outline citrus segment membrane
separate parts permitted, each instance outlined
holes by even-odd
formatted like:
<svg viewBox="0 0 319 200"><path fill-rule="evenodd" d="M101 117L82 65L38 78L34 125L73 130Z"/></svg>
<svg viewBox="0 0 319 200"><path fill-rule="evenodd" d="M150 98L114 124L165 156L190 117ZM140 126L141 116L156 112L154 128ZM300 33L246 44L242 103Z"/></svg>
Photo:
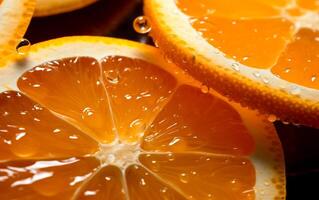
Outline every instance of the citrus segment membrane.
<svg viewBox="0 0 319 200"><path fill-rule="evenodd" d="M125 173L127 181L128 186L129 196L131 200L151 199L158 200L186 200L187 198L175 190L177 188L173 188L165 183L167 181L162 181L151 172L141 166L137 165L132 165L126 169L126 173Z"/></svg>
<svg viewBox="0 0 319 200"><path fill-rule="evenodd" d="M167 72L151 64L141 60L115 56L117 57L109 57L102 59L101 65L102 67L104 84L111 98L111 105L116 123L117 127L117 131L121 139L130 142L138 141L143 135L146 128L150 124L154 117L165 104L175 89L177 83L174 77Z"/></svg>
<svg viewBox="0 0 319 200"><path fill-rule="evenodd" d="M76 190L94 171L98 166L99 162L93 158L79 158L71 157L73 158L50 160L42 160L34 161L30 160L20 161L13 161L0 163L0 198L3 199L71 199Z"/></svg>
<svg viewBox="0 0 319 200"><path fill-rule="evenodd" d="M184 154L162 155L155 155L147 154L140 157L141 163L164 180L183 192L187 199L210 199L227 200L232 199L241 200L254 199L255 193L254 189L255 183L255 169L248 159L222 156L212 156L205 154Z"/></svg>
<svg viewBox="0 0 319 200"><path fill-rule="evenodd" d="M108 143L114 140L115 136L111 114L108 104L109 100L103 84L101 71L99 63L96 59L87 57L75 57L73 58L67 58L46 63L40 66L38 66L27 72L19 79L18 84L19 89L36 101L58 114L64 116L76 126L80 128L93 138L103 143Z"/></svg>
<svg viewBox="0 0 319 200"><path fill-rule="evenodd" d="M280 78L316 89L319 89L319 31L315 31L308 29L301 29L297 34L294 39L287 47L278 60L277 64L272 68L272 72L280 77Z"/></svg>
<svg viewBox="0 0 319 200"><path fill-rule="evenodd" d="M82 156L97 151L98 147L97 143L81 132L77 129L53 115L49 110L31 100L21 93L12 91L0 93L0 145L0 161L25 159L55 158L73 156Z"/></svg>
<svg viewBox="0 0 319 200"><path fill-rule="evenodd" d="M125 191L123 187L123 182L124 178L121 171L117 167L109 165L98 170L98 172L94 174L86 184L84 184L74 197L75 199L88 200L98 199L103 200L101 199L120 200L125 200L126 196Z"/></svg>
<svg viewBox="0 0 319 200"><path fill-rule="evenodd" d="M250 155L254 150L254 143L253 139L246 128L237 112L228 104L210 94L206 94L197 88L184 85L177 90L170 101L162 110L147 130L141 147L146 150L157 150L165 152L206 152L222 154L241 155Z"/></svg>

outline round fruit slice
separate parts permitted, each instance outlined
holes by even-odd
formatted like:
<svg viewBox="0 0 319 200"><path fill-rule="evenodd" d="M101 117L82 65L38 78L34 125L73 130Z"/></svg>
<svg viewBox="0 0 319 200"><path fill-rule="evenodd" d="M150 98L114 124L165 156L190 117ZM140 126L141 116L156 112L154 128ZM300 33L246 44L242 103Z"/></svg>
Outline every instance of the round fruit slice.
<svg viewBox="0 0 319 200"><path fill-rule="evenodd" d="M58 0L36 0L37 2L37 4L35 12L35 16L47 16L51 15L58 14L71 11L82 8L91 4L97 1L98 0L62 0L64 1Z"/></svg>
<svg viewBox="0 0 319 200"><path fill-rule="evenodd" d="M35 0L0 0L0 64L4 58L10 54L14 52L20 41L25 33L30 21L34 10L35 4Z"/></svg>
<svg viewBox="0 0 319 200"><path fill-rule="evenodd" d="M93 37L68 37L49 41L33 45L24 62L11 60L0 68L0 150L0 199L118 199L217 199L222 200L285 199L285 180L283 156L280 142L271 123L256 113L229 102L215 92L210 90L191 78L173 64L168 62L162 57L157 49L143 44L117 39Z"/></svg>
<svg viewBox="0 0 319 200"><path fill-rule="evenodd" d="M195 2L190 0L145 0L145 11L150 20L152 27L151 35L157 44L167 57L176 63L196 78L229 98L249 107L278 118L285 121L319 127L319 71L317 66L319 62L319 13L319 5L317 0L283 0L277 1L255 0L199 0Z"/></svg>

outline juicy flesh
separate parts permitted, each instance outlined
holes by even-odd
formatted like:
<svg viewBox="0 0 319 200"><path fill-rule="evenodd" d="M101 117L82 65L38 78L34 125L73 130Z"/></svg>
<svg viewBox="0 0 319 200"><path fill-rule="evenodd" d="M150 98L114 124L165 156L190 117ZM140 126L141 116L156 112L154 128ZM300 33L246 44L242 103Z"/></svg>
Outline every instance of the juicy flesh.
<svg viewBox="0 0 319 200"><path fill-rule="evenodd" d="M275 75L285 80L310 88L319 89L319 80L316 79L319 74L318 62L319 54L319 2L316 0L283 0L279 1L259 0L219 0L215 1L207 0L198 0L195 5L192 0L177 0L178 7L188 16L191 23L195 30L212 45L223 52L230 58L238 62L250 67L262 69L269 69Z"/></svg>
<svg viewBox="0 0 319 200"><path fill-rule="evenodd" d="M87 57L67 58L46 63L36 67L23 74L18 81L18 87L22 92L8 91L0 94L0 199L117 199L222 199L249 200L255 198L254 188L256 179L254 166L248 158L254 151L254 142L239 115L230 105L196 87L182 84L171 74L158 67L141 60L116 56L104 58L100 61Z"/></svg>

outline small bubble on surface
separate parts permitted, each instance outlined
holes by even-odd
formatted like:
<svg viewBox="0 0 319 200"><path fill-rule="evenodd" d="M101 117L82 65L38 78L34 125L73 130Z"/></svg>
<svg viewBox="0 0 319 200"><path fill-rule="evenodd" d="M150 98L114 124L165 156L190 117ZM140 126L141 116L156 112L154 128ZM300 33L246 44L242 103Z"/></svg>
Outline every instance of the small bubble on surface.
<svg viewBox="0 0 319 200"><path fill-rule="evenodd" d="M189 178L187 174L185 173L181 173L179 177L179 178L181 182L186 184L187 183L189 182Z"/></svg>
<svg viewBox="0 0 319 200"><path fill-rule="evenodd" d="M106 73L106 77L108 82L112 84L118 84L120 80L120 74L118 70L108 70Z"/></svg>

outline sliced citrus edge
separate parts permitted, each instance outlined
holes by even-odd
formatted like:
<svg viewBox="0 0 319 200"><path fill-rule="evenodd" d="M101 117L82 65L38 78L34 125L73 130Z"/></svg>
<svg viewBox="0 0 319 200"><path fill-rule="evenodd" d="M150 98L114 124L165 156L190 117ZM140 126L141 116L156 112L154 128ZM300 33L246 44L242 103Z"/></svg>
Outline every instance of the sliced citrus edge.
<svg viewBox="0 0 319 200"><path fill-rule="evenodd" d="M179 10L175 1L169 0L145 0L144 5L144 12L149 18L152 28L150 34L163 53L170 59L197 79L201 81L209 87L212 87L220 93L239 103L252 109L255 109L264 114L276 115L279 119L297 124L302 124L315 127L319 127L319 90L305 87L281 79L272 74L270 70L250 68L224 56L222 52L208 43L204 38L199 35L189 22L189 18ZM233 69L233 63L237 63L240 69L240 73ZM300 92L298 96L292 93L297 87ZM270 80L268 84L263 83L263 79ZM257 71L260 74L259 78L254 75Z"/></svg>
<svg viewBox="0 0 319 200"><path fill-rule="evenodd" d="M51 40L33 45L32 46L28 55L22 62L19 56L12 56L4 65L0 65L0 92L8 90L17 90L16 81L21 74L33 67L49 61L60 59L67 57L82 56L87 56L99 59L109 55L125 56L131 58L135 58L144 60L162 68L177 77L180 85L185 84L200 88L201 83L188 76L185 72L171 63L167 62L156 48L140 43L119 39L103 37L75 36ZM210 90L212 94L230 103L238 112L241 116L244 123L254 138L256 145L256 150L251 158L256 170L256 199L260 200L281 199L285 199L285 184L286 186L285 176L284 157L280 141L272 124L262 115L254 111L241 107L238 103L230 102L215 91Z"/></svg>
<svg viewBox="0 0 319 200"><path fill-rule="evenodd" d="M16 47L19 43L26 31L32 17L35 8L36 0L3 0L0 6L0 64L4 58L5 59L9 54L11 54L16 51Z"/></svg>
<svg viewBox="0 0 319 200"><path fill-rule="evenodd" d="M62 1L50 0L37 0L37 4L34 15L37 17L40 17L52 15L63 13L76 10L87 6L96 2L98 0L66 0Z"/></svg>

